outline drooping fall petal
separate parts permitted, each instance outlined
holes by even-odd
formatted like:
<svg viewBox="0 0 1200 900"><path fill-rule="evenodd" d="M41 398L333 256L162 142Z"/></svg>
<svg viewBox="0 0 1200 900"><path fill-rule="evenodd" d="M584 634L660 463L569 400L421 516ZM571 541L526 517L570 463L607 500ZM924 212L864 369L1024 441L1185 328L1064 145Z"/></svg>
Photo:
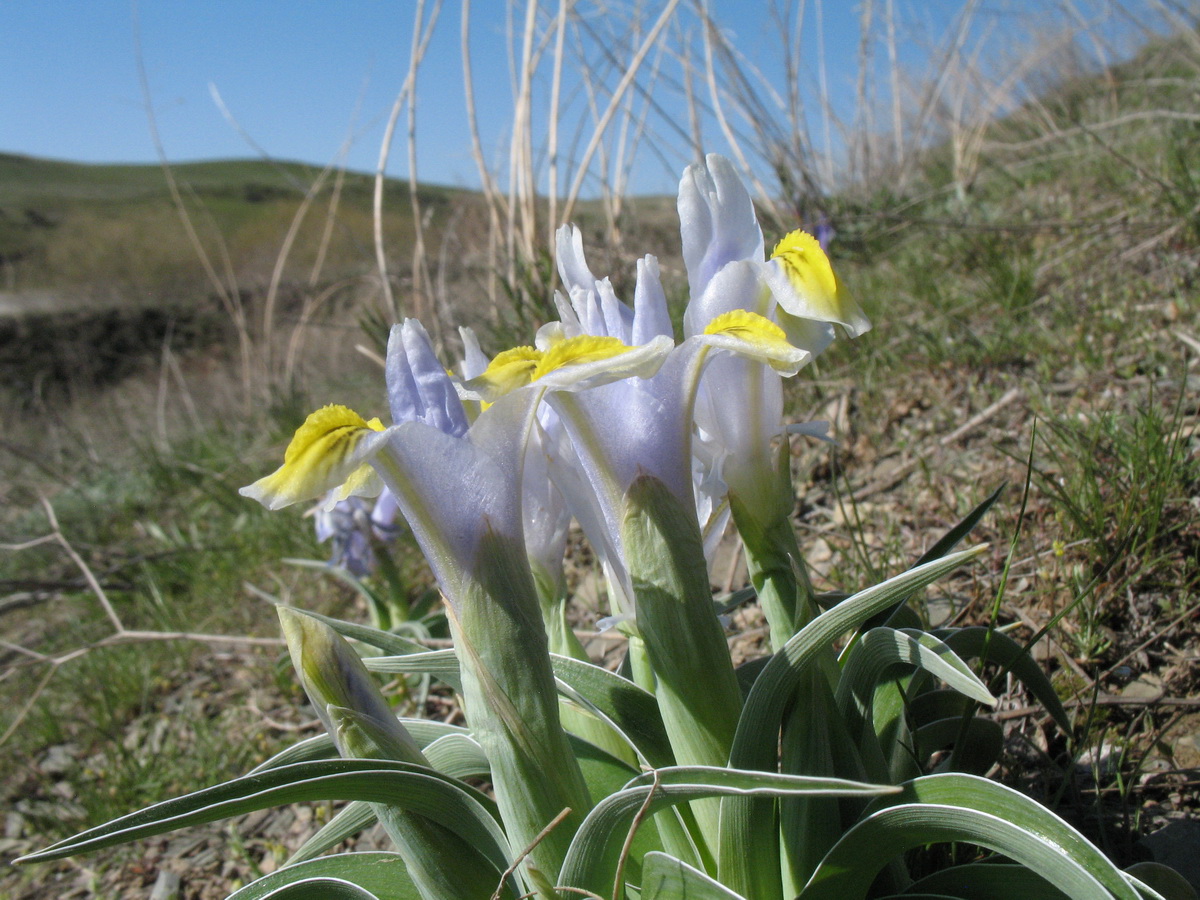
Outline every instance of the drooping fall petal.
<svg viewBox="0 0 1200 900"><path fill-rule="evenodd" d="M312 413L295 433L285 452L283 465L273 473L240 490L241 494L257 500L269 509L276 510L295 503L312 500L340 486L332 502L353 495L375 496L382 490L382 484L374 474L367 460L384 439L384 427L378 418L367 420L349 408L330 404Z"/></svg>

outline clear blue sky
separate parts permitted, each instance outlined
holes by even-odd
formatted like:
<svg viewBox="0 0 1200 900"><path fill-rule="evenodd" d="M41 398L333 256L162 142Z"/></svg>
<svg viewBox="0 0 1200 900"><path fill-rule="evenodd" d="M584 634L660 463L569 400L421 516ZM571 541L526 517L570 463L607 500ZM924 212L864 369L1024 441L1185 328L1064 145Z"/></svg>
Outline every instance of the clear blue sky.
<svg viewBox="0 0 1200 900"><path fill-rule="evenodd" d="M154 111L166 153L172 161L253 156L257 154L224 118L209 93L212 84L239 122L271 156L319 164L330 162L352 129L356 139L346 162L351 169L373 171L386 118L407 71L415 0L348 0L341 2L230 0L142 0L138 5L142 51ZM0 151L87 162L145 162L155 160L137 68L132 5L128 0L4 0L4 49L0 56ZM469 186L478 184L466 128L459 47L459 0L445 0L429 51L419 74L418 174L424 181ZM505 0L475 0L472 31L474 72L484 139L499 159L512 102L504 36ZM850 98L859 26L859 3L825 0L823 7L829 78L834 98ZM766 0L711 0L717 18L736 34L739 49L770 72L777 61ZM896 8L934 33L944 30L962 4L951 0L897 0ZM673 190L675 166L644 152L639 156L637 189ZM398 138L387 171L395 176L407 175L406 149ZM1003 14L1018 15L1046 3L1012 0ZM815 43L806 46L808 72L815 78ZM705 126L715 150L724 150L715 126ZM675 77L678 64L663 67Z"/></svg>

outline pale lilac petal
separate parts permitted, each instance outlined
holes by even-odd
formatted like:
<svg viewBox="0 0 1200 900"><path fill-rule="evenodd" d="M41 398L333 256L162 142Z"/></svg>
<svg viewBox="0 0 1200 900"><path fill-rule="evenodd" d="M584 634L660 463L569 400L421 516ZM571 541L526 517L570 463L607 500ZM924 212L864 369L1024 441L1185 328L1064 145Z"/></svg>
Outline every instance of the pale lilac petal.
<svg viewBox="0 0 1200 900"><path fill-rule="evenodd" d="M401 325L393 327L389 338L385 371L393 423L421 422L451 435L460 436L466 433L468 424L465 412L453 382L435 353L424 327L416 319L408 319Z"/></svg>
<svg viewBox="0 0 1200 900"><path fill-rule="evenodd" d="M582 234L578 227L571 225L562 225L556 232L556 259L559 275L569 295L574 288L593 289L596 279L588 267L584 255Z"/></svg>
<svg viewBox="0 0 1200 900"><path fill-rule="evenodd" d="M465 381L479 376L485 371L489 363L489 359L480 346L478 338L473 329L466 326L460 326L459 331L463 344L463 358L460 368L460 375Z"/></svg>
<svg viewBox="0 0 1200 900"><path fill-rule="evenodd" d="M773 299L764 282L764 269L761 263L745 260L731 263L723 267L706 285L702 293L694 296L684 313L684 337L690 338L702 333L712 320L721 315L740 308L772 319L775 307Z"/></svg>
<svg viewBox="0 0 1200 900"><path fill-rule="evenodd" d="M709 154L704 165L692 165L686 169L680 184L678 200L683 256L688 275L691 297L698 297L716 273L729 262L740 260L762 261L764 257L763 239L751 199L731 163L719 155Z"/></svg>
<svg viewBox="0 0 1200 900"><path fill-rule="evenodd" d="M643 344L658 336L673 337L673 329L665 293L662 286L658 261L654 256L649 255L637 261L637 277L634 298L634 312L630 340L626 343Z"/></svg>

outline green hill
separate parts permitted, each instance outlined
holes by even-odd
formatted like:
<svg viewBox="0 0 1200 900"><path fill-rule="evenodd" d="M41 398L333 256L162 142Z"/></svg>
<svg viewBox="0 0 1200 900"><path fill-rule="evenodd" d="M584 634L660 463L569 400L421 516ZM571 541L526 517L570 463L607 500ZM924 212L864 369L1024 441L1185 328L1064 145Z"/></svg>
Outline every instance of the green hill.
<svg viewBox="0 0 1200 900"><path fill-rule="evenodd" d="M199 262L180 222L163 169L157 165L94 165L0 153L0 288L18 292L48 287L84 289L119 295L186 286L198 289ZM229 255L233 274L251 284L263 280L307 191L322 176L318 168L299 163L256 160L231 160L174 164L170 168L207 251ZM335 176L326 177L297 238L296 269L313 265L330 214L335 224L325 245L326 276L335 277L370 255L372 176L349 172L342 177L333 207ZM390 178L386 186L389 235L399 246L412 233L408 185ZM418 195L436 227L439 212L468 193L452 189L422 186Z"/></svg>

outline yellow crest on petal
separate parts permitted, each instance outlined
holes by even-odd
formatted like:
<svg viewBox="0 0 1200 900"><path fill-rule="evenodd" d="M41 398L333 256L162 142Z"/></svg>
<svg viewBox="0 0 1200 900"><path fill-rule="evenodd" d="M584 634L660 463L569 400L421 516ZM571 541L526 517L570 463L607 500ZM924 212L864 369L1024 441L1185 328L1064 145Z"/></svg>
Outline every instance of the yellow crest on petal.
<svg viewBox="0 0 1200 900"><path fill-rule="evenodd" d="M520 346L499 353L489 364L486 370L473 381L486 386L489 394L496 396L502 395L530 383L543 356L542 352L530 346Z"/></svg>
<svg viewBox="0 0 1200 900"><path fill-rule="evenodd" d="M790 314L802 318L841 323L853 337L870 329L870 322L835 273L826 254L815 237L799 229L784 237L775 247L771 259L778 262L798 302L789 302L786 298L778 297L779 304Z"/></svg>
<svg viewBox="0 0 1200 900"><path fill-rule="evenodd" d="M771 258L778 260L797 293L807 297L816 305L826 307L833 318L839 319L843 318L841 307L844 290L831 265L827 256L815 237L798 229L784 237L773 250Z"/></svg>
<svg viewBox="0 0 1200 900"><path fill-rule="evenodd" d="M313 499L329 490L345 484L340 496L344 497L364 488L372 479L373 471L367 462L348 469L350 457L363 438L372 432L382 432L384 427L378 418L367 420L349 408L337 405L328 405L312 413L295 433L285 452L283 465L273 473L242 489L242 494L256 498L271 510Z"/></svg>
<svg viewBox="0 0 1200 900"><path fill-rule="evenodd" d="M616 337L585 335L579 335L555 343L543 355L532 375L533 381L559 369L574 365L595 362L615 357L633 349Z"/></svg>
<svg viewBox="0 0 1200 900"><path fill-rule="evenodd" d="M785 332L780 326L763 316L744 309L736 309L715 317L704 330L705 335L724 335L735 338L753 346L759 356L775 368L784 369L792 368L790 364L799 351L788 340Z"/></svg>

